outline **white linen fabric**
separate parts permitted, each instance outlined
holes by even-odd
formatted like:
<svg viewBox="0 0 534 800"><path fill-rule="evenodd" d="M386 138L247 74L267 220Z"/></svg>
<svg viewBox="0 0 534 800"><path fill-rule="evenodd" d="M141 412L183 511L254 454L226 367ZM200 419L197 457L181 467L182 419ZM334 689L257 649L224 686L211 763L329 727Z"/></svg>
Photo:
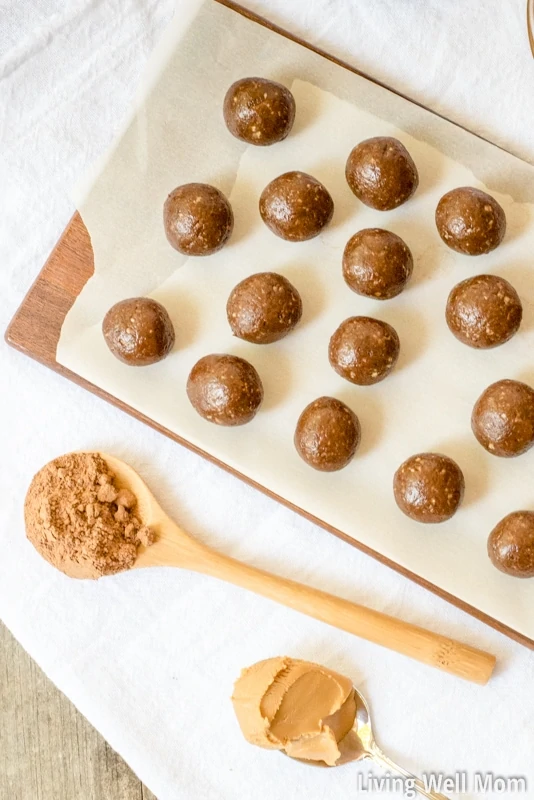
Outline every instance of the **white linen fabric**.
<svg viewBox="0 0 534 800"><path fill-rule="evenodd" d="M359 772L367 779L369 769L355 764L336 770L315 770L250 746L241 738L228 697L241 666L281 653L320 661L351 676L371 702L377 735L383 748L412 771L468 771L469 797L475 797L475 772L525 776L529 784L525 797L534 797L533 658L530 652L343 543L196 456L2 344L0 358L3 457L0 467L0 615L30 654L127 761L160 800L335 798L356 796ZM90 163L106 150L130 105L147 56L175 7L169 0L0 0L0 324L4 329L72 212L68 191ZM196 536L236 557L465 640L496 653L499 661L495 676L485 688L464 683L234 588L201 576L173 570L135 572L93 583L72 581L51 569L25 541L22 514L23 497L32 474L45 462L64 451L97 447L127 459L142 473L170 513ZM248 0L248 6L413 98L533 162L534 64L528 49L523 1L429 0ZM179 0L175 13L184 13L190 3ZM376 799L385 795L369 790L362 796ZM495 790L477 796L498 797Z"/></svg>

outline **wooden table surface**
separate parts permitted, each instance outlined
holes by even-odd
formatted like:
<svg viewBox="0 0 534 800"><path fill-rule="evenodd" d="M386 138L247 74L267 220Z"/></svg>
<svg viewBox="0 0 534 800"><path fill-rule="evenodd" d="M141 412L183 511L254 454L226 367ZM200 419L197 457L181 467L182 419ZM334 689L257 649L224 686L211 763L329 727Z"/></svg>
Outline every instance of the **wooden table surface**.
<svg viewBox="0 0 534 800"><path fill-rule="evenodd" d="M0 622L0 800L155 800L154 796L136 777L124 762L56 687L51 683L4 626Z"/></svg>

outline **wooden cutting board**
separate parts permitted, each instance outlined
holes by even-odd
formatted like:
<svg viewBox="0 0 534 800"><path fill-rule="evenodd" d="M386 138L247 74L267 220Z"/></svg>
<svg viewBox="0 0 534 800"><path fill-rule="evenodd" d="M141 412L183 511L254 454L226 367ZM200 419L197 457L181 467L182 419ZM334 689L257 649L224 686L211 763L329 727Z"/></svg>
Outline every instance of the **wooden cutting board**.
<svg viewBox="0 0 534 800"><path fill-rule="evenodd" d="M184 446L196 452L340 538L421 585L475 617L526 646L534 649L534 641L417 575L270 491L177 435L63 366L56 362L56 350L65 317L94 271L93 253L89 235L79 214L75 214L70 222L7 329L5 337L8 344L118 407ZM229 8L325 57L329 60L357 74L364 74L357 70L269 23L265 20L227 0L215 0Z"/></svg>

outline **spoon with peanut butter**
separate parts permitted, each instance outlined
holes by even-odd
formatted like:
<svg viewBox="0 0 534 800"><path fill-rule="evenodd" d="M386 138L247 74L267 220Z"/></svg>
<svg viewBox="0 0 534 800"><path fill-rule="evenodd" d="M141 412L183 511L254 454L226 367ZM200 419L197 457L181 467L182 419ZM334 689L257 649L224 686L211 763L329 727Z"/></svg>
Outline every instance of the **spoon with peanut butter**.
<svg viewBox="0 0 534 800"><path fill-rule="evenodd" d="M78 452L61 456L42 468L31 483L25 500L25 517L27 537L45 559L70 577L93 579L127 570L151 567L178 567L209 575L227 581L351 633L467 680L486 684L495 666L495 657L481 650L366 607L248 565L210 548L182 530L163 510L144 481L130 465L107 453Z"/></svg>
<svg viewBox="0 0 534 800"><path fill-rule="evenodd" d="M381 751L374 739L368 705L365 699L355 688L349 678L319 664L285 657L274 657L257 663L244 669L234 685L232 700L238 722L245 739L252 744L268 749L278 750L290 757L313 766L338 766L354 761L371 760L402 780L405 789L417 790L422 796L436 800L448 800L445 796L433 791L414 775L400 767Z"/></svg>

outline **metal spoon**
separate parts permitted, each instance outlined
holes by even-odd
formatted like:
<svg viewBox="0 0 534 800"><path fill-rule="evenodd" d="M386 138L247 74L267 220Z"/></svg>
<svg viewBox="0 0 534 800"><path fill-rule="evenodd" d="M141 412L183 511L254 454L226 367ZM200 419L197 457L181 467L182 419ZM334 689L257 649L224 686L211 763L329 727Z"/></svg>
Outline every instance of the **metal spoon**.
<svg viewBox="0 0 534 800"><path fill-rule="evenodd" d="M354 687L356 706L356 715L353 727L339 743L339 748L341 755L335 767L355 761L370 759L388 772L413 781L413 786L422 796L436 800L448 800L447 796L426 789L422 781L414 775L392 761L377 745L373 734L369 709L367 702L360 692ZM324 762L301 759L294 759L311 766L328 767Z"/></svg>

